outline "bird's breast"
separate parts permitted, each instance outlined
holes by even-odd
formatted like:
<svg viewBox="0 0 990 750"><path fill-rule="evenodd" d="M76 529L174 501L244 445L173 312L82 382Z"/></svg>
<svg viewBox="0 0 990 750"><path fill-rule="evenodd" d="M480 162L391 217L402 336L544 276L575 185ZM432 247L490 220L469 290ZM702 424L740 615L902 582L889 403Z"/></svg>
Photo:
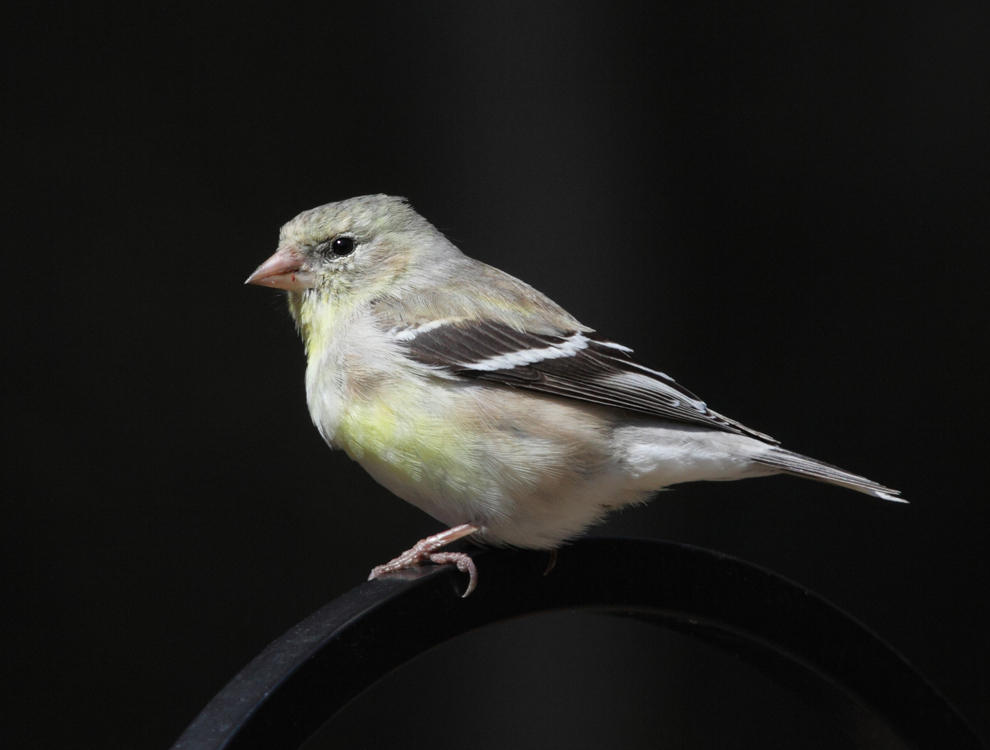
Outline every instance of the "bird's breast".
<svg viewBox="0 0 990 750"><path fill-rule="evenodd" d="M333 446L342 448L355 458L364 444L374 443L377 435L383 442L401 430L404 422L403 403L410 405L418 396L415 373L407 372L409 364L392 340L367 317L357 315L349 318L337 319L333 328L319 331L319 336L310 339L306 377L307 400L312 419L326 441Z"/></svg>

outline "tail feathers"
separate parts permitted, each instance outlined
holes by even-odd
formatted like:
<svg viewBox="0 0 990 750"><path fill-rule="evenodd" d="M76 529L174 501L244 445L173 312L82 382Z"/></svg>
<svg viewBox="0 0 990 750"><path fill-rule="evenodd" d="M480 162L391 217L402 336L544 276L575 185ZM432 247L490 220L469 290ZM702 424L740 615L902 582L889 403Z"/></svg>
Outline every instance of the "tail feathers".
<svg viewBox="0 0 990 750"><path fill-rule="evenodd" d="M905 499L899 497L900 492L887 487L861 476L850 473L832 465L776 447L772 447L764 453L753 459L758 463L768 466L782 472L797 476L840 486L892 502L907 503Z"/></svg>

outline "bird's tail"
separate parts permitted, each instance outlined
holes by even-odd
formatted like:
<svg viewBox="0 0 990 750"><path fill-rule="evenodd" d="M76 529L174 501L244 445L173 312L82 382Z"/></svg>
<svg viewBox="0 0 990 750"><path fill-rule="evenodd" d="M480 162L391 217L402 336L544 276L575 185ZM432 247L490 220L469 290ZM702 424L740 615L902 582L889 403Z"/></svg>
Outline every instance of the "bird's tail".
<svg viewBox="0 0 990 750"><path fill-rule="evenodd" d="M858 475L853 474L830 464L776 447L771 447L752 460L756 462L785 473L797 476L840 486L889 501L904 503L908 501L899 497L900 492Z"/></svg>

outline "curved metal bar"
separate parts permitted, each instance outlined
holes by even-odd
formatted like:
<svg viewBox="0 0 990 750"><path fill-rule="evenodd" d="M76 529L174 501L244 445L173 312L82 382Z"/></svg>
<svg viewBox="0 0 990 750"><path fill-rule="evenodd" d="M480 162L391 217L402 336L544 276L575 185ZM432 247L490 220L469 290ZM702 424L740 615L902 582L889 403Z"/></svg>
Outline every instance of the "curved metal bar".
<svg viewBox="0 0 990 750"><path fill-rule="evenodd" d="M811 592L766 570L712 551L668 542L587 538L563 549L552 572L546 576L547 553L482 549L472 554L479 571L479 589L465 600L459 596L464 577L450 567L429 567L362 585L324 606L267 647L208 704L175 744L172 750L205 750L297 747L354 696L412 657L458 634L513 617L564 609L602 612L660 623L732 649L796 690L809 694L870 741L870 747L980 748L979 741L956 711L897 652L849 616Z"/></svg>

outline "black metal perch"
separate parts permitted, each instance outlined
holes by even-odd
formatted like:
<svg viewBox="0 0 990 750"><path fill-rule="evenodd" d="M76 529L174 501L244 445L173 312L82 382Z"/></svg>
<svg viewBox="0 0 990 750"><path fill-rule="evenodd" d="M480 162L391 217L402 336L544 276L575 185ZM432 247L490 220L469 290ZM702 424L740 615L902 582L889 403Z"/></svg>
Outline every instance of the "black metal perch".
<svg viewBox="0 0 990 750"><path fill-rule="evenodd" d="M955 710L891 647L840 610L805 589L770 572L722 554L677 543L588 538L563 549L552 572L545 576L547 553L483 550L472 553L479 571L479 590L465 600L459 596L465 578L450 567L432 567L364 584L324 606L267 647L212 700L182 735L172 750L205 750L297 747L349 701L381 677L418 654L461 633L513 617L565 609L636 617L732 648L793 689L809 694L857 736L869 738L870 748L980 748L980 742Z"/></svg>

